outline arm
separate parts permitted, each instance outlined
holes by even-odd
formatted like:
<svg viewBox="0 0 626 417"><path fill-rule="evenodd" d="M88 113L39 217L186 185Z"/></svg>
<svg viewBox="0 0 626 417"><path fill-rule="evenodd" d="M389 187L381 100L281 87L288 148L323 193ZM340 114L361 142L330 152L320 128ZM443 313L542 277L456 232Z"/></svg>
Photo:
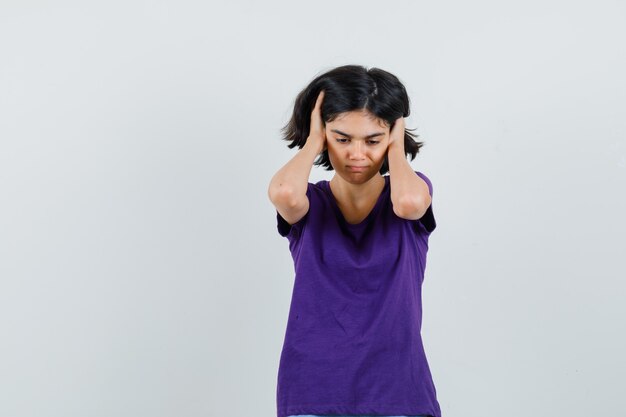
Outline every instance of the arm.
<svg viewBox="0 0 626 417"><path fill-rule="evenodd" d="M271 179L268 189L268 197L274 205L281 216L291 224L293 224L300 220L308 212L309 206L309 201L306 194L308 182L313 163L320 151L315 141L311 141L307 140L306 144L297 152L295 156L284 165Z"/></svg>
<svg viewBox="0 0 626 417"><path fill-rule="evenodd" d="M418 176L408 162L405 152L404 145L404 118L399 118L395 124L391 136L392 139L388 148L388 156L390 177L391 193L391 197L394 213L400 217L411 220L416 220L421 218L425 213L431 202L428 185L423 179Z"/></svg>
<svg viewBox="0 0 626 417"><path fill-rule="evenodd" d="M323 90L318 95L315 106L311 113L311 121L309 135L304 145L293 158L274 175L268 187L268 196L284 220L293 225L305 216L309 208L309 201L307 195L308 181L313 163L318 154L324 150L326 145L325 128L321 113L321 108L325 94Z"/></svg>

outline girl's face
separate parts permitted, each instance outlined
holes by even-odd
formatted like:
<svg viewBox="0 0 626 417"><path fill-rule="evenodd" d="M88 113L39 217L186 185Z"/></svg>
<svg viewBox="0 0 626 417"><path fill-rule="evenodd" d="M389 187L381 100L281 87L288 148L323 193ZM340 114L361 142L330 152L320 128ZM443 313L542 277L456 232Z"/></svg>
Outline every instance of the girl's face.
<svg viewBox="0 0 626 417"><path fill-rule="evenodd" d="M376 118L369 112L359 110L343 113L331 122L327 122L325 128L328 154L330 162L336 172L347 181L353 183L364 183L378 173L383 163L389 143L390 128L383 120ZM359 169L355 169L351 167L364 167Z"/></svg>

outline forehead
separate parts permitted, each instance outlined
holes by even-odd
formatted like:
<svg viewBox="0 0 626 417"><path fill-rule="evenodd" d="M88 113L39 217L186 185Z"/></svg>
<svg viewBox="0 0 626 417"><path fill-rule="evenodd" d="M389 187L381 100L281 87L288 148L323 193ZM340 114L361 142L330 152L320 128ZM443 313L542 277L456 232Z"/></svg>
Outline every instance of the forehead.
<svg viewBox="0 0 626 417"><path fill-rule="evenodd" d="M365 130L375 128L388 128L387 123L383 120L364 110L357 110L353 111L341 113L331 122L326 123L335 127L342 127L356 131Z"/></svg>

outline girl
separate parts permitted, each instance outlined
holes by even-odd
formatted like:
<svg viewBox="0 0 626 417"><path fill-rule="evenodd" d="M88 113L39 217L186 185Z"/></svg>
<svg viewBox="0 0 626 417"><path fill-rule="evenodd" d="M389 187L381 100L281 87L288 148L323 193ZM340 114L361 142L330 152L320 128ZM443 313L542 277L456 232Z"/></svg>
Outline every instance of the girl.
<svg viewBox="0 0 626 417"><path fill-rule="evenodd" d="M347 64L319 75L296 97L292 118L282 130L290 148L298 146L299 152L273 176L267 193L277 212L278 233L288 239L295 270L294 286L277 378L277 417L406 416L442 416L421 338L421 288L424 277L429 236L436 226L431 203L432 185L426 175L411 168L406 157L409 153L414 158L423 144L405 129L404 117L409 115L409 99L404 87L397 77L380 69ZM313 164L336 172L330 181L307 182Z"/></svg>

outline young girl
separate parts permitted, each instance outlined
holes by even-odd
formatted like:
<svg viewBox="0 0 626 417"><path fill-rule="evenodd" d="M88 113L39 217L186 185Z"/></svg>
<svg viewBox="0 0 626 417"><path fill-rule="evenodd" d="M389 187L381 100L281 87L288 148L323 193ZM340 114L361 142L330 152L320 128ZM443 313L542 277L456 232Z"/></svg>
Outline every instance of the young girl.
<svg viewBox="0 0 626 417"><path fill-rule="evenodd" d="M408 153L414 158L422 145L405 127L404 117L409 115L409 99L402 83L393 75L380 69L349 65L333 69L315 78L296 98L292 118L283 129L290 148L298 146L299 152L274 175L267 192L277 212L277 228L280 235L287 238L294 262L295 280L277 379L277 417L406 416L442 416L421 338L422 307L421 298L429 236L436 226L431 203L432 185L426 175L412 169L407 160ZM313 164L336 171L331 181L307 182Z"/></svg>

